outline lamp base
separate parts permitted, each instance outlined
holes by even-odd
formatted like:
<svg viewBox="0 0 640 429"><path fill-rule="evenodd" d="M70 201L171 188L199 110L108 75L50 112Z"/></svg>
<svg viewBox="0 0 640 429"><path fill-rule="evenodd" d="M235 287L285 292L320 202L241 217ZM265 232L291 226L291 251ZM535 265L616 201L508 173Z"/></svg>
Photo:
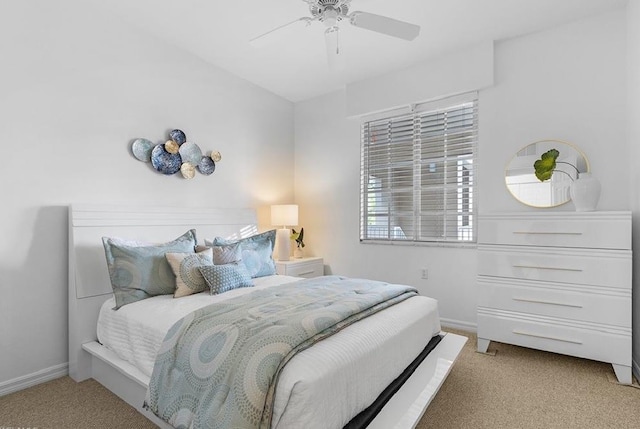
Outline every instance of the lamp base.
<svg viewBox="0 0 640 429"><path fill-rule="evenodd" d="M282 261L290 261L290 254L291 250L290 245L290 230L286 228L282 228L277 230L276 235L276 246L278 250L277 253L277 260Z"/></svg>

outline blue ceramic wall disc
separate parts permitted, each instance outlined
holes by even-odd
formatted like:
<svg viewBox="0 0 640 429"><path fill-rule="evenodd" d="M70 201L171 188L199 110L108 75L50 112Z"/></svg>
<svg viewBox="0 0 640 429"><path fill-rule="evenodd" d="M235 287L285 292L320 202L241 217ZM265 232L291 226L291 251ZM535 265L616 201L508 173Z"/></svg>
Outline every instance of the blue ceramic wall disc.
<svg viewBox="0 0 640 429"><path fill-rule="evenodd" d="M186 142L179 147L179 153L181 156L183 163L189 162L194 165L198 165L202 157L202 152L198 145L192 142Z"/></svg>
<svg viewBox="0 0 640 429"><path fill-rule="evenodd" d="M172 154L166 151L163 145L157 145L152 151L151 158L151 162L154 168L158 171L166 175L170 175L180 171L180 169L182 162L181 158L179 154Z"/></svg>
<svg viewBox="0 0 640 429"><path fill-rule="evenodd" d="M174 129L169 133L170 139L174 141L179 145L181 145L186 142L186 137L185 133L181 130L177 129Z"/></svg>
<svg viewBox="0 0 640 429"><path fill-rule="evenodd" d="M151 162L151 153L155 145L154 143L147 139L142 138L138 138L133 141L132 146L132 151L135 157L139 160L145 162Z"/></svg>
<svg viewBox="0 0 640 429"><path fill-rule="evenodd" d="M215 170L216 166L215 167L215 162L209 157L207 157L203 156L200 161L198 165L198 170L204 175L208 175L212 174Z"/></svg>

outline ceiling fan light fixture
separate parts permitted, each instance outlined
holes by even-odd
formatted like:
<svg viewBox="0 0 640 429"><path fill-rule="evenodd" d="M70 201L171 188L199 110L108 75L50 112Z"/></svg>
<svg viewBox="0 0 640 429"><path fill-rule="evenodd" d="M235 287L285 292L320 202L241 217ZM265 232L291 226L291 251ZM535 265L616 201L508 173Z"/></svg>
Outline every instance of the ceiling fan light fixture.
<svg viewBox="0 0 640 429"><path fill-rule="evenodd" d="M328 28L336 27L339 16L338 11L332 8L327 8L324 12L323 14L322 21L324 25Z"/></svg>

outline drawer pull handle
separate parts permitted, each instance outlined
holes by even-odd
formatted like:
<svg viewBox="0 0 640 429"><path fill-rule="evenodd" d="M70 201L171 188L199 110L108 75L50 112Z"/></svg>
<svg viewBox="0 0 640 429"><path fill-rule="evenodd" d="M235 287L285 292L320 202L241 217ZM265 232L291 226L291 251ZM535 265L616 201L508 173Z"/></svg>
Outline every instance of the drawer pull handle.
<svg viewBox="0 0 640 429"><path fill-rule="evenodd" d="M583 235L583 233L581 232L550 232L538 231L540 232L534 231L513 231L513 234L532 235Z"/></svg>
<svg viewBox="0 0 640 429"><path fill-rule="evenodd" d="M298 273L295 275L301 276L310 274L314 273L314 270L310 270L312 271L307 271Z"/></svg>
<svg viewBox="0 0 640 429"><path fill-rule="evenodd" d="M512 300L517 301L545 304L561 306L576 308L583 308L583 306L578 304L570 304L558 302L548 301L542 300L538 300L526 298L513 297Z"/></svg>
<svg viewBox="0 0 640 429"><path fill-rule="evenodd" d="M584 270L580 269L569 268L555 267L534 266L524 265L514 265L511 267L516 268L527 268L534 269L549 270L564 271L577 272L581 272Z"/></svg>
<svg viewBox="0 0 640 429"><path fill-rule="evenodd" d="M529 333L515 330L511 331L515 334L545 339L547 339L564 342L581 345L584 343L582 341L578 341L551 336Z"/></svg>

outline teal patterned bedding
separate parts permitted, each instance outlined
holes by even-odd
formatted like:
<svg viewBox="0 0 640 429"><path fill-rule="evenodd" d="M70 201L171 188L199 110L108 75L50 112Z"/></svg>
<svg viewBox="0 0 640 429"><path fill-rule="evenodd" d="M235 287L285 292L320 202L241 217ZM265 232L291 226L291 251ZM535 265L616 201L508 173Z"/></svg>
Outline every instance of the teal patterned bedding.
<svg viewBox="0 0 640 429"><path fill-rule="evenodd" d="M158 353L144 406L176 428L270 428L274 396L278 376L284 365L297 353L355 322L417 294L415 288L374 281L331 276L325 276L256 291L199 309L176 323L168 332Z"/></svg>

